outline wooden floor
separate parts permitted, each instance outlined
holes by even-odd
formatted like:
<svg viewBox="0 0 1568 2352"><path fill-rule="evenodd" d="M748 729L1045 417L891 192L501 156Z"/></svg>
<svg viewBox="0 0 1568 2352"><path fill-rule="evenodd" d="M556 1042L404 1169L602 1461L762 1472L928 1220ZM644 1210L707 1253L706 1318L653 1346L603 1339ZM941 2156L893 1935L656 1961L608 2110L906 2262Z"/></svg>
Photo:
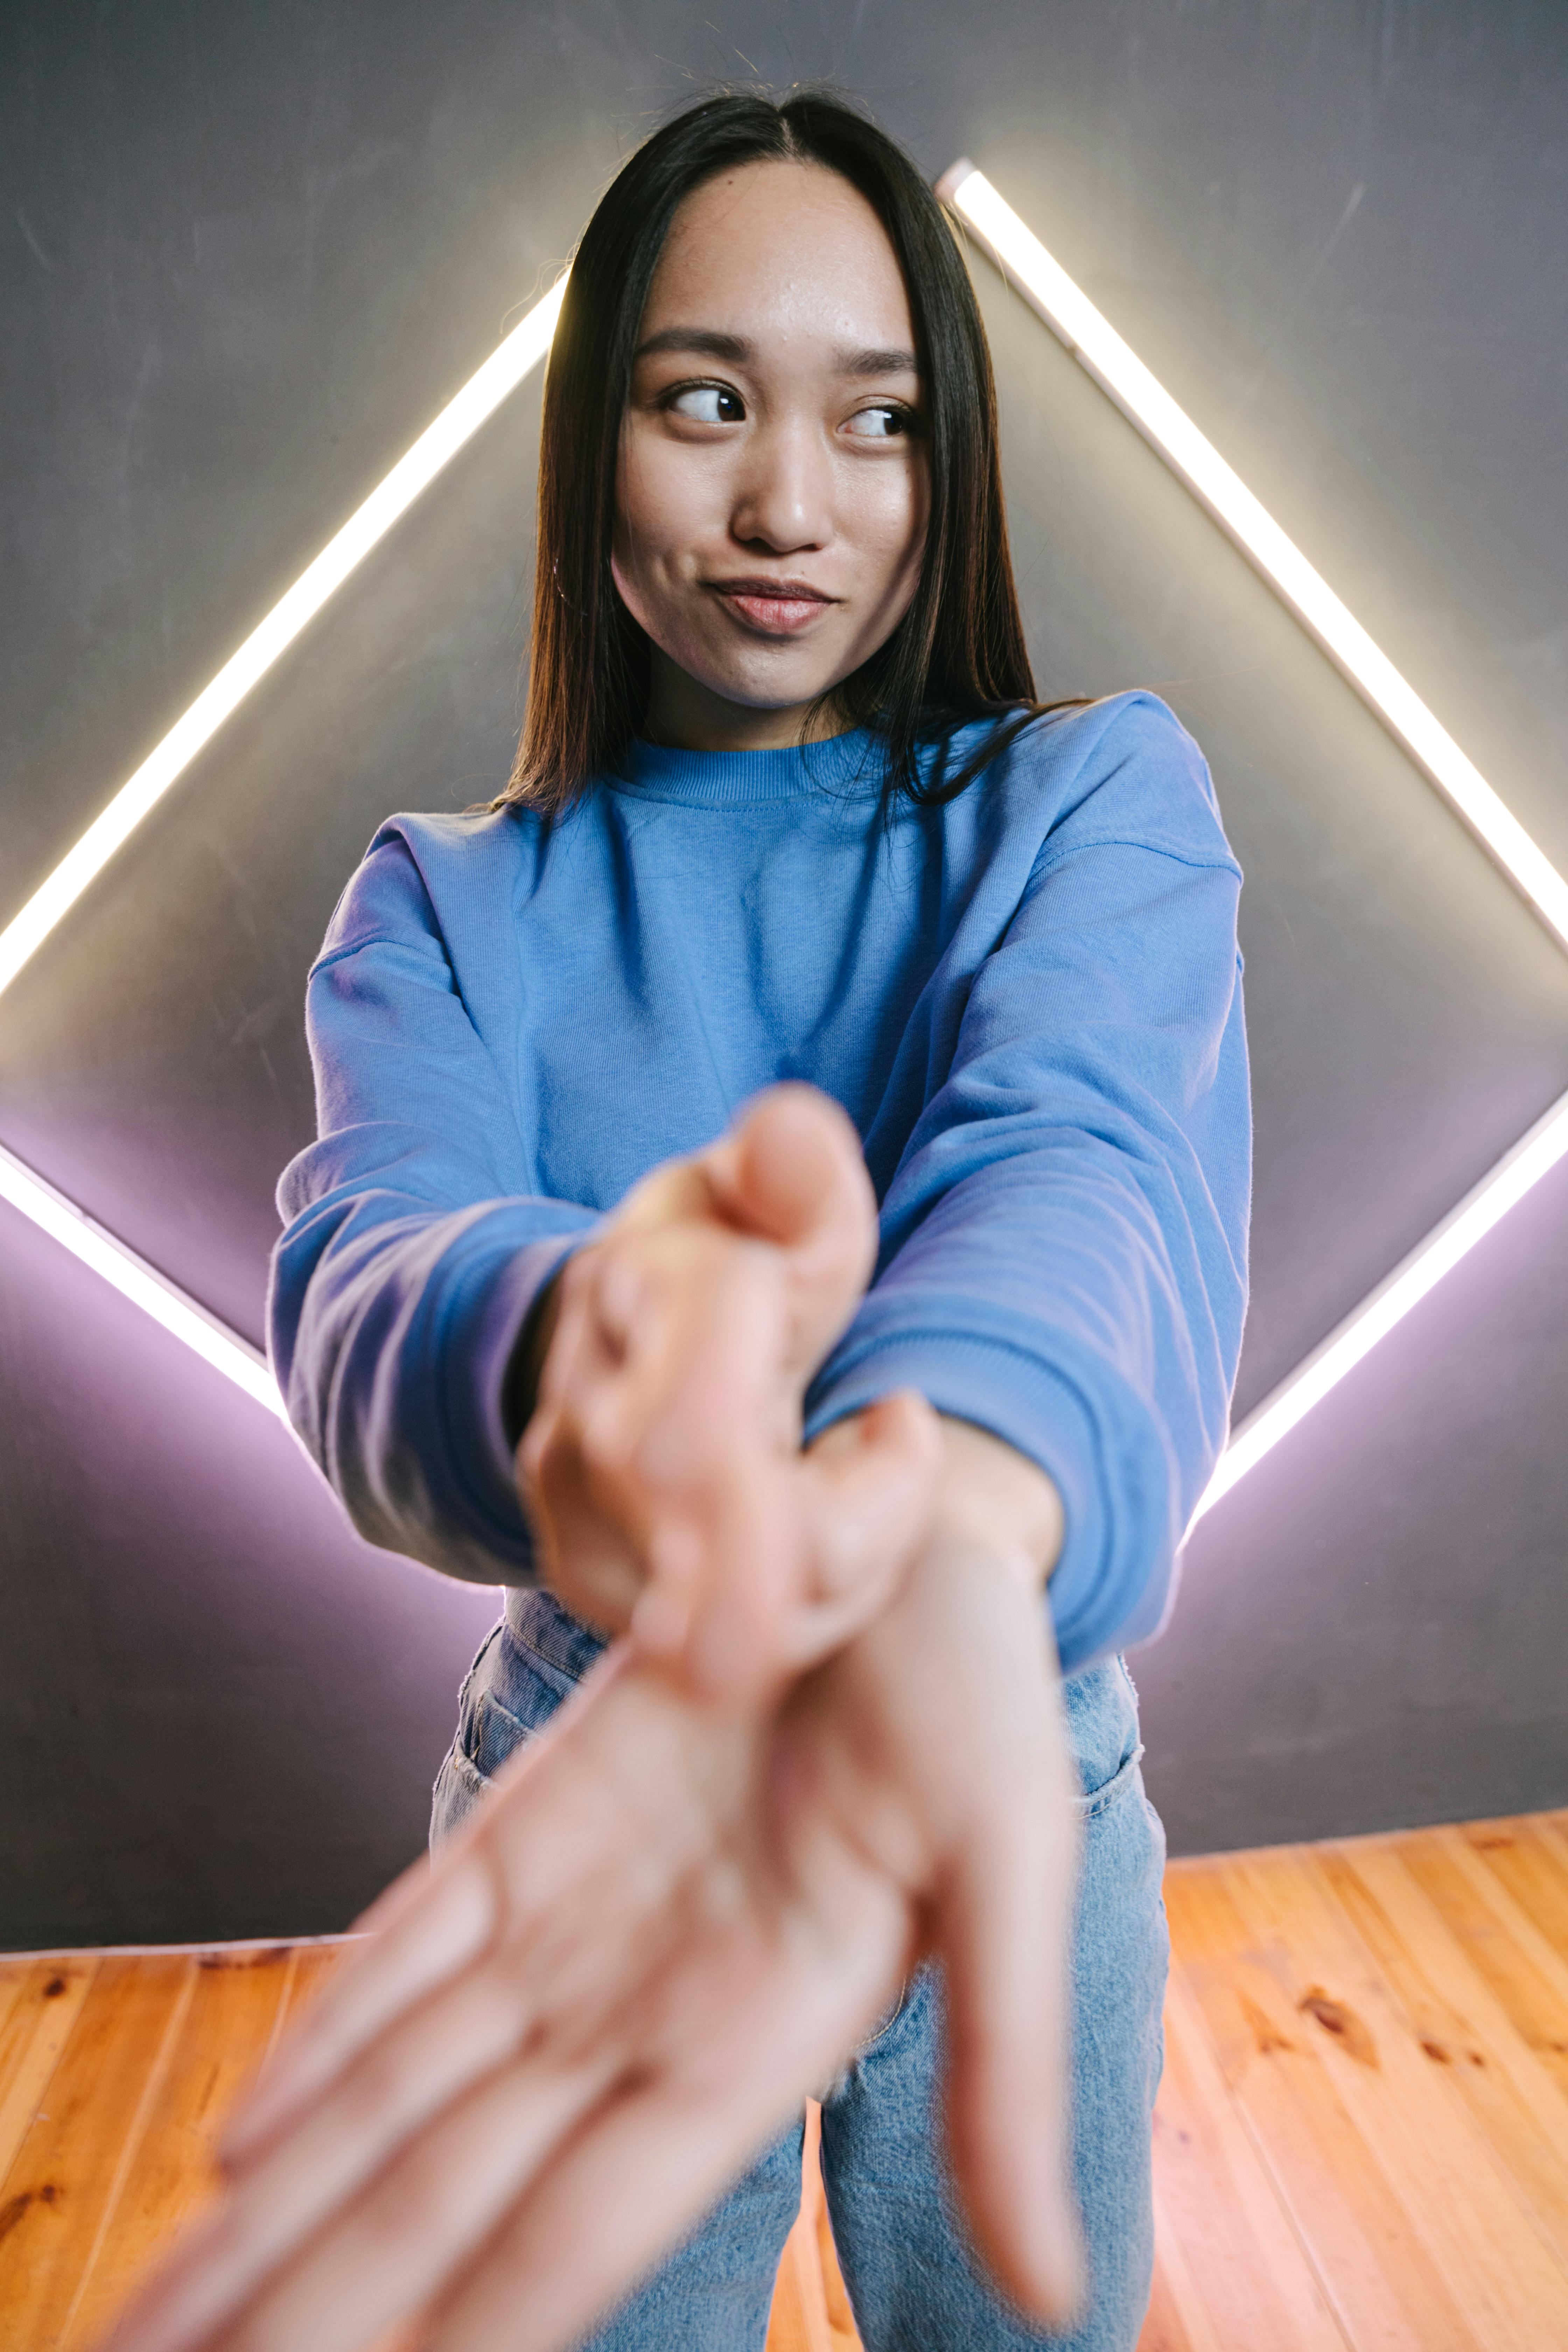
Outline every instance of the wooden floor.
<svg viewBox="0 0 1568 2352"><path fill-rule="evenodd" d="M1176 1955L1167 2014L1168 2058L1155 2128L1158 2273L1141 2352L1568 2352L1568 1813L1174 1864L1165 1888ZM193 1952L79 1953L0 1960L0 2342L8 2352L86 2348L149 2256L208 2190L208 2153L218 2117L265 2060L288 2015L337 1961L329 1944ZM768 2352L846 2352L857 2343L811 2159L802 2214L780 2269Z"/></svg>

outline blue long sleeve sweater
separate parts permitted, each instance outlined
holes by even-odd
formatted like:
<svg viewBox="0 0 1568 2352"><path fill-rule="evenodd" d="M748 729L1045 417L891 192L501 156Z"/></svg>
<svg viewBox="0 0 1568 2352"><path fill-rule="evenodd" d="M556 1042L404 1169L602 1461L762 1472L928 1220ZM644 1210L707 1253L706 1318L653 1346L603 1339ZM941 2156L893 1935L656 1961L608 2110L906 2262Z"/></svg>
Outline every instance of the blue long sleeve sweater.
<svg viewBox="0 0 1568 2352"><path fill-rule="evenodd" d="M524 1583L534 1574L500 1406L505 1369L531 1305L567 1253L651 1166L709 1142L767 1082L805 1078L837 1098L858 1127L880 1207L880 1253L871 1286L807 1394L807 1434L901 1385L997 1434L1046 1469L1065 1502L1066 1542L1048 1591L1064 1671L1155 1632L1170 1598L1177 1544L1223 1442L1245 1308L1250 1134L1236 914L1239 881L1201 754L1163 703L1138 693L1038 720L951 803L888 803L873 738L851 733L809 750L711 755L640 746L553 827L525 812L390 819L341 899L308 989L320 1138L285 1171L268 1317L274 1361L294 1425L366 1538L467 1580ZM955 739L956 758L978 746L983 721Z"/></svg>

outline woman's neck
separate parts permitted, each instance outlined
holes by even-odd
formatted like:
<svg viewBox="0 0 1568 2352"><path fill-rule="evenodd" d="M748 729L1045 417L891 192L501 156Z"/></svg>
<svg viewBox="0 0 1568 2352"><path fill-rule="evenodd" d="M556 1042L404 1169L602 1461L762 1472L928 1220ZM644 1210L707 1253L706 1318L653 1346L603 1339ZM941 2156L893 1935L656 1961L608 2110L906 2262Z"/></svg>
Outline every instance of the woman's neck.
<svg viewBox="0 0 1568 2352"><path fill-rule="evenodd" d="M641 733L650 742L670 749L718 752L735 752L794 748L801 743L822 741L847 731L848 721L831 698L790 706L760 708L733 702L714 693L654 647L651 694Z"/></svg>

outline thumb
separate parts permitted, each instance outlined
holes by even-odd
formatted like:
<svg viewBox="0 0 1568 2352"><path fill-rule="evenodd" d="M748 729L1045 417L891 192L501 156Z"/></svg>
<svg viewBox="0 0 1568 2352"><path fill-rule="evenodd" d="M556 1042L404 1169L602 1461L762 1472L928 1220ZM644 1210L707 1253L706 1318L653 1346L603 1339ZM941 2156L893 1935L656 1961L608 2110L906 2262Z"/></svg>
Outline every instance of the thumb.
<svg viewBox="0 0 1568 2352"><path fill-rule="evenodd" d="M795 1325L791 1352L800 1369L812 1370L851 1315L876 1263L877 1204L855 1127L837 1103L821 1091L798 1083L769 1087L748 1106L729 1135L702 1157L715 1208L739 1232L776 1244L788 1253Z"/></svg>
<svg viewBox="0 0 1568 2352"><path fill-rule="evenodd" d="M944 1965L947 2013L946 2116L951 2165L975 2243L1004 2292L1029 2315L1063 2333L1081 2315L1082 2269L1078 2217L1069 2185L1070 2057L1068 2005L1076 1856L1075 1825L1064 1773L1051 1769L1037 1787L1026 1774L956 1839L934 1906L932 1942Z"/></svg>

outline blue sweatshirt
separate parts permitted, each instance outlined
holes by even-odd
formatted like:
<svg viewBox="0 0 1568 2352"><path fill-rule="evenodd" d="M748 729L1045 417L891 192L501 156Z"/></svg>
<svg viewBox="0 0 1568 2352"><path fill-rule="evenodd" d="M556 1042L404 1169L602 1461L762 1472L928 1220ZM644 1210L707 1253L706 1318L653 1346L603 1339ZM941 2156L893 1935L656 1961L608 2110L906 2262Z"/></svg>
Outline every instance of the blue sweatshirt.
<svg viewBox="0 0 1568 2352"><path fill-rule="evenodd" d="M294 1426L366 1539L478 1582L528 1583L535 1573L500 1405L507 1362L541 1286L647 1170L716 1138L757 1088L790 1077L825 1088L856 1122L880 1207L880 1252L872 1285L808 1391L806 1434L903 1385L997 1435L1046 1469L1065 1503L1066 1542L1048 1590L1065 1672L1157 1630L1171 1595L1177 1544L1223 1443L1245 1309L1250 1131L1236 915L1239 879L1199 751L1161 701L1137 693L1037 720L955 801L925 808L886 796L874 738L856 732L808 750L710 755L638 745L553 827L529 812L390 818L347 887L308 985L320 1138L284 1171L269 1313L272 1355ZM954 740L963 758L997 721L979 721Z"/></svg>

